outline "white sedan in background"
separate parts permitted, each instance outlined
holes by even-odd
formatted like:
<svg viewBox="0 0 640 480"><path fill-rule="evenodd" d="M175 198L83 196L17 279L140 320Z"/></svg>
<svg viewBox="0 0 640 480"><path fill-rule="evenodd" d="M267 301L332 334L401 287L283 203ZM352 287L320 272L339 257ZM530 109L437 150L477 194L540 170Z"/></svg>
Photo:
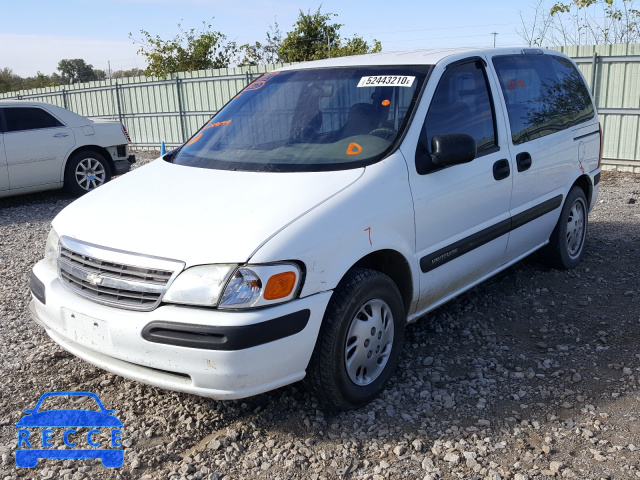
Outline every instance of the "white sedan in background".
<svg viewBox="0 0 640 480"><path fill-rule="evenodd" d="M124 126L119 121L98 119L91 120L63 108L48 103L18 100L0 100L0 197L54 189L64 187L71 195L79 196L98 187L111 179L112 175L126 173L135 161L135 156L128 153L129 136Z"/></svg>

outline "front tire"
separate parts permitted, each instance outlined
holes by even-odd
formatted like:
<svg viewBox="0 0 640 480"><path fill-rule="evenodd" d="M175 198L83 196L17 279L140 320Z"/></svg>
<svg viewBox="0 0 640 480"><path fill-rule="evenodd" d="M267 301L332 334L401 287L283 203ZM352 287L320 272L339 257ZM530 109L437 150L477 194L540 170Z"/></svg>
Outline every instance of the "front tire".
<svg viewBox="0 0 640 480"><path fill-rule="evenodd" d="M402 347L406 319L402 299L397 287L389 277L377 271L365 269L356 269L348 272L334 291L324 316L318 339L307 372L306 383L319 401L332 408L343 410L358 408L374 399L384 388L398 363Z"/></svg>
<svg viewBox="0 0 640 480"><path fill-rule="evenodd" d="M80 196L99 187L110 180L112 175L109 164L103 155L93 150L86 150L73 154L69 159L65 171L64 188L71 194L75 196Z"/></svg>
<svg viewBox="0 0 640 480"><path fill-rule="evenodd" d="M588 220L588 210L586 196L581 188L574 186L570 191L566 198L558 221L545 248L544 252L547 263L556 268L563 269L569 269L575 267L580 261L584 252Z"/></svg>

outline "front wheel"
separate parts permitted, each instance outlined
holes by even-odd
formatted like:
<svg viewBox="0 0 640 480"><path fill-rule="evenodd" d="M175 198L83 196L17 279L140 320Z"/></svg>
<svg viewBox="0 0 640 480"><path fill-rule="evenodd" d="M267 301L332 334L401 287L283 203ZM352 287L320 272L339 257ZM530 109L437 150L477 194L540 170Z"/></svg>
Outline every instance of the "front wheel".
<svg viewBox="0 0 640 480"><path fill-rule="evenodd" d="M402 299L396 285L388 276L376 271L365 269L356 269L349 272L336 288L327 308L313 354L307 372L306 382L319 401L330 407L345 410L359 407L369 402L379 394L391 376L398 362L402 347L406 319Z"/></svg>
<svg viewBox="0 0 640 480"><path fill-rule="evenodd" d="M574 186L570 191L565 200L560 216L547 245L544 250L545 258L551 266L562 269L569 269L575 267L583 256L588 220L588 210L586 196L581 188Z"/></svg>
<svg viewBox="0 0 640 480"><path fill-rule="evenodd" d="M111 179L111 170L107 161L100 153L92 150L87 150L73 154L68 160L65 172L64 187L71 194L75 196L80 196L102 185Z"/></svg>

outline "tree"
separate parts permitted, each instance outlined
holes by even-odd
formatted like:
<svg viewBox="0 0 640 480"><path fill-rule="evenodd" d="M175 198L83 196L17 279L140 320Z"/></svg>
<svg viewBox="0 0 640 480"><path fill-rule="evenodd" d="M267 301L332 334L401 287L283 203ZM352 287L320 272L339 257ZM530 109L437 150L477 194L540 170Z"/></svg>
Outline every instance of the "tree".
<svg viewBox="0 0 640 480"><path fill-rule="evenodd" d="M203 22L203 29L198 32L193 28L188 31L183 30L181 24L177 24L180 32L171 40L164 40L157 35L153 37L146 29L139 32L144 36L143 40L135 40L130 33L130 38L141 45L138 52L146 58L148 66L145 71L146 75L152 75L165 78L170 74L179 72L228 67L238 50L235 42L226 42L226 36L220 32L211 30L211 26Z"/></svg>
<svg viewBox="0 0 640 480"><path fill-rule="evenodd" d="M526 21L521 12L522 28L516 31L530 46L537 45L562 45L636 43L640 41L640 12L635 6L636 0L569 0L568 3L557 2L550 8L544 5L544 0L539 0L532 5L533 13L533 20Z"/></svg>
<svg viewBox="0 0 640 480"><path fill-rule="evenodd" d="M278 53L283 41L282 34L276 20L273 25L269 24L269 30L266 34L266 43L255 42L253 45L245 44L240 47L240 54L243 56L239 63L239 66L281 63L282 61Z"/></svg>
<svg viewBox="0 0 640 480"><path fill-rule="evenodd" d="M145 71L139 68L134 68L126 70L121 69L111 73L111 78L124 78L137 76L141 76L145 74Z"/></svg>
<svg viewBox="0 0 640 480"><path fill-rule="evenodd" d="M523 27L516 29L517 33L524 39L528 46L542 46L546 39L549 33L553 23L553 19L551 14L547 9L543 0L539 0L532 4L533 14L533 20L526 21L521 10L519 13Z"/></svg>
<svg viewBox="0 0 640 480"><path fill-rule="evenodd" d="M350 39L341 39L339 30L344 24L334 23L329 23L331 19L338 16L332 13L321 13L321 5L314 14L309 10L306 14L300 9L298 20L293 26L294 30L288 33L278 52L281 59L286 62L308 61L340 56L379 52L381 48L381 43L375 39L373 47L357 35Z"/></svg>
<svg viewBox="0 0 640 480"><path fill-rule="evenodd" d="M13 72L13 70L7 67L3 67L5 68L0 69L0 93L3 93L11 91L16 91L22 89L24 81L21 77Z"/></svg>
<svg viewBox="0 0 640 480"><path fill-rule="evenodd" d="M617 44L637 43L640 38L640 11L634 7L635 0L570 0L568 4L557 2L551 9L551 15L558 17L562 23L562 17L568 17L575 26L573 34L577 33L577 41L571 43ZM575 7L575 13L571 12Z"/></svg>
<svg viewBox="0 0 640 480"><path fill-rule="evenodd" d="M82 59L62 59L58 65L58 69L66 83L78 83L99 80L104 78L104 72L94 70L92 65L88 64Z"/></svg>

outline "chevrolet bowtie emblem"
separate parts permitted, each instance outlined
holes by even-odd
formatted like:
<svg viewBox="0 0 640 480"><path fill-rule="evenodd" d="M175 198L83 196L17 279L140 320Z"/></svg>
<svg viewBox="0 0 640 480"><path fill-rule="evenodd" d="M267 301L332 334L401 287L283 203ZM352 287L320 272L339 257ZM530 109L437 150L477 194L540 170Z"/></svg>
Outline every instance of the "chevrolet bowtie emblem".
<svg viewBox="0 0 640 480"><path fill-rule="evenodd" d="M99 275L93 274L88 274L86 278L86 281L91 284L95 286L97 286L101 284L102 283L102 279Z"/></svg>

